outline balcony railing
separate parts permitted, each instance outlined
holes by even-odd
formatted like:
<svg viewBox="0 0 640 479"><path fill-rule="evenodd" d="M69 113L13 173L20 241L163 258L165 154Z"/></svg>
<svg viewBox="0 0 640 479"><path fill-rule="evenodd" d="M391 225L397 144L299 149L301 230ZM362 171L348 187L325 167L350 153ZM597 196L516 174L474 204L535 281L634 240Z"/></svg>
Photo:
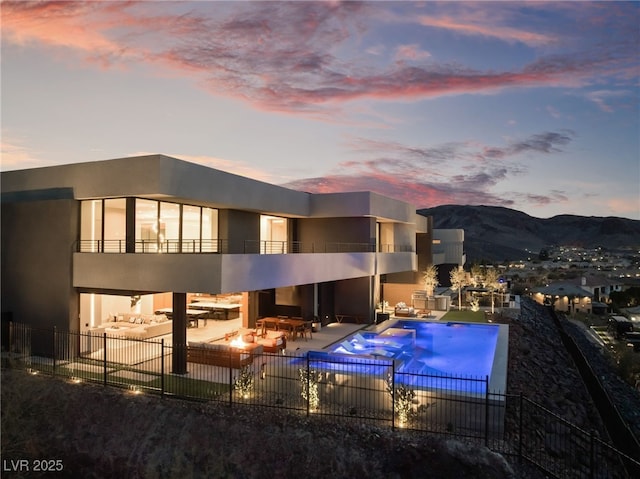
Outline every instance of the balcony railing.
<svg viewBox="0 0 640 479"><path fill-rule="evenodd" d="M249 240L234 242L224 239L214 240L166 240L161 242L148 240L138 240L131 242L128 247L126 240L77 240L75 251L85 253L125 253L129 252L140 253L197 254L206 253L237 254L285 254L308 253L328 253L381 252L387 253L406 252L414 252L414 247L410 245L378 245L367 243L327 242L318 243L312 242L305 243L297 241L269 241Z"/></svg>

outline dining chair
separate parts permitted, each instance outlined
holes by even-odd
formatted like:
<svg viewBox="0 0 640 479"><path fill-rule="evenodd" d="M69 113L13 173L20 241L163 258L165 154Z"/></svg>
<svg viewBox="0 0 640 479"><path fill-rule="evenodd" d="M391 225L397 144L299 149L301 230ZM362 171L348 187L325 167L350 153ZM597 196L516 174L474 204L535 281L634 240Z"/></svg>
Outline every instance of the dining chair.
<svg viewBox="0 0 640 479"><path fill-rule="evenodd" d="M279 328L278 321L274 319L272 319L264 318L262 322L263 326L263 330L270 330L277 331Z"/></svg>
<svg viewBox="0 0 640 479"><path fill-rule="evenodd" d="M289 323L284 322L286 323L279 323L278 326L278 330L284 332L289 340L293 340L295 339L294 334L294 327Z"/></svg>
<svg viewBox="0 0 640 479"><path fill-rule="evenodd" d="M298 334L305 339L306 342L307 339L312 339L312 322L310 321L305 321L304 323L297 327L297 334Z"/></svg>

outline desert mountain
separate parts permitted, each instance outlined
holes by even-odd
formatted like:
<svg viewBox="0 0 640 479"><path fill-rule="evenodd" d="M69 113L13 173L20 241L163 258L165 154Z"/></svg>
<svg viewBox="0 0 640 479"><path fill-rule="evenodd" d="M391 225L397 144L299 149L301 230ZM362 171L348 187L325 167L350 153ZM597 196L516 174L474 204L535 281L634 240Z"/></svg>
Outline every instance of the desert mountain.
<svg viewBox="0 0 640 479"><path fill-rule="evenodd" d="M559 245L589 248L601 247L609 250L640 247L640 221L617 217L589 217L570 215L560 215L545 219L537 218L522 212L502 207L457 205L444 205L418 210L419 214L433 217L434 229L465 229L465 251L467 255L467 262L478 262L484 259L491 261L499 261L521 259L537 255L542 248Z"/></svg>

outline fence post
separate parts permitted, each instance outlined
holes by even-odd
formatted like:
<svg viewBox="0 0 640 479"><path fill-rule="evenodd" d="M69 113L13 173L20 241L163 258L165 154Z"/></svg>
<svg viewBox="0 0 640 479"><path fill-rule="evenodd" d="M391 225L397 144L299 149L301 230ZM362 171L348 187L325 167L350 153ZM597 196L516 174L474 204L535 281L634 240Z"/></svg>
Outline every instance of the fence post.
<svg viewBox="0 0 640 479"><path fill-rule="evenodd" d="M103 382L104 386L107 386L107 335L105 331L103 334Z"/></svg>
<svg viewBox="0 0 640 479"><path fill-rule="evenodd" d="M310 414L310 363L309 354L307 354L306 357L306 380L307 412L306 410L307 418Z"/></svg>
<svg viewBox="0 0 640 479"><path fill-rule="evenodd" d="M161 341L161 397L165 396L164 395L165 384L164 383L165 379L165 375L164 354L165 351L164 346L164 338L162 338Z"/></svg>
<svg viewBox="0 0 640 479"><path fill-rule="evenodd" d="M589 477L594 479L595 449L594 432L593 429L590 433L590 446L589 467Z"/></svg>
<svg viewBox="0 0 640 479"><path fill-rule="evenodd" d="M521 392L519 396L519 403L520 401L519 410L519 433L518 454L519 462L522 463L522 457L523 435L523 417L524 413L523 408L523 393Z"/></svg>
<svg viewBox="0 0 640 479"><path fill-rule="evenodd" d="M488 447L488 439L489 417L489 378L488 374L485 378L485 439L485 447Z"/></svg>
<svg viewBox="0 0 640 479"><path fill-rule="evenodd" d="M229 384L230 388L229 395L229 406L232 407L233 403L233 370L231 366L232 358L232 353L230 348L228 352L229 356L229 362L228 366L229 374Z"/></svg>
<svg viewBox="0 0 640 479"><path fill-rule="evenodd" d="M395 430L395 375L396 371L395 362L395 358L392 362L392 372L390 380L391 405L392 419L392 430Z"/></svg>
<svg viewBox="0 0 640 479"><path fill-rule="evenodd" d="M57 337L56 331L57 333L57 328L54 324L53 329L53 376L55 376L56 370L56 343Z"/></svg>

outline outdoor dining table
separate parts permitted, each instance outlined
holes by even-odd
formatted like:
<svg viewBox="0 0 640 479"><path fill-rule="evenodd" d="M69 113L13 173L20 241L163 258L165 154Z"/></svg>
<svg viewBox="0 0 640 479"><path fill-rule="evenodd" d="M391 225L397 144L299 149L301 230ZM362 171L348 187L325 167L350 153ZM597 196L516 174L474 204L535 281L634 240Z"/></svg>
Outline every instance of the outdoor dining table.
<svg viewBox="0 0 640 479"><path fill-rule="evenodd" d="M256 320L256 329L261 329L263 336L266 330L286 331L288 339L292 340L296 340L298 330L305 325L305 321L302 319L286 318L266 317Z"/></svg>

